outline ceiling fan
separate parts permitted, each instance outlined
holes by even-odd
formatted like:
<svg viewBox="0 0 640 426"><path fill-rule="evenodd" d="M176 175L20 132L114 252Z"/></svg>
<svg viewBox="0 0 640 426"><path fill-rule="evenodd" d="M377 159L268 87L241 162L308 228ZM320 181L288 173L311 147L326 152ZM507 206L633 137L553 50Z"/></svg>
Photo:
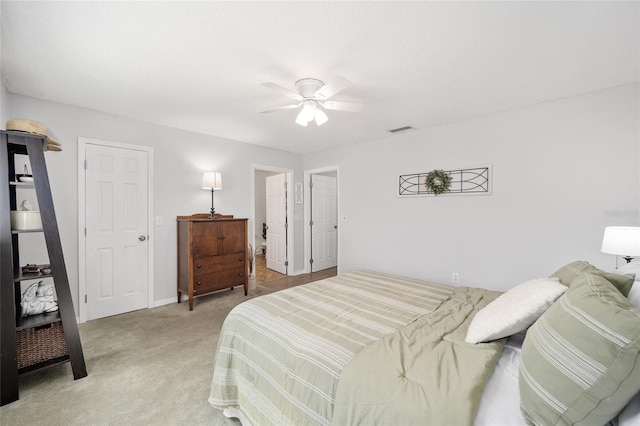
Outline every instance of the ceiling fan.
<svg viewBox="0 0 640 426"><path fill-rule="evenodd" d="M326 84L321 80L313 78L303 78L295 82L296 92L274 83L270 82L262 83L264 87L275 90L284 95L294 99L299 102L293 104L276 107L261 112L265 114L284 110L295 109L303 106L296 119L296 123L306 127L310 121L314 120L318 126L324 124L329 119L323 109L332 110L356 112L361 111L362 107L361 104L348 102L332 101L328 99L350 86L351 82L347 79L343 77L336 77Z"/></svg>

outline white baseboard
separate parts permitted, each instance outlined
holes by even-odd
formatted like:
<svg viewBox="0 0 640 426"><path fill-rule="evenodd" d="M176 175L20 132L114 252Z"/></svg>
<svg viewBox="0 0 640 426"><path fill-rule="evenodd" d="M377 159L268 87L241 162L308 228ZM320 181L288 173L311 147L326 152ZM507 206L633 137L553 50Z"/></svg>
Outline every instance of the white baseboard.
<svg viewBox="0 0 640 426"><path fill-rule="evenodd" d="M177 298L175 297L174 297L166 299L154 301L152 308L162 306L173 303L177 303ZM182 301L188 300L188 296L186 295L182 295Z"/></svg>

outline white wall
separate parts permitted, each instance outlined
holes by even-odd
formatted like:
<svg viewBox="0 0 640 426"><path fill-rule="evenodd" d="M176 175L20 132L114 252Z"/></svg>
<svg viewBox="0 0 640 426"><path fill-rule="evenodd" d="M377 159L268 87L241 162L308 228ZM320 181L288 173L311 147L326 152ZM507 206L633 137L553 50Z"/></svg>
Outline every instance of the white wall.
<svg viewBox="0 0 640 426"><path fill-rule="evenodd" d="M224 189L215 194L216 211L225 214L232 214L236 217L250 217L250 163L256 163L293 169L297 180L302 178L302 157L294 154L161 126L65 105L9 94L9 113L14 118L26 118L42 122L63 144L63 152L47 153L46 158L71 288L77 310L78 295L77 168L77 137L85 137L154 147L155 216L163 216L164 225L155 227L155 301L164 301L176 297L176 216L210 211L210 192L201 189L202 171L217 170L223 174ZM295 223L297 235L302 236L302 222ZM302 262L302 247L300 243L300 252L294 260Z"/></svg>
<svg viewBox="0 0 640 426"><path fill-rule="evenodd" d="M0 128L5 129L5 124L8 119L7 112L8 114L8 104L9 94L6 88L4 79L3 72L1 65L0 66ZM1 63L1 52L0 50L0 65Z"/></svg>
<svg viewBox="0 0 640 426"><path fill-rule="evenodd" d="M2 65L2 51L0 45L0 128L5 129L5 124L7 120L6 116L8 97L8 92L7 92L3 75ZM2 22L1 7L0 8L0 23Z"/></svg>
<svg viewBox="0 0 640 426"><path fill-rule="evenodd" d="M2 75L2 71L0 68L0 126L2 129L6 129L5 125L8 118L7 114L8 110L8 101L9 95L6 89Z"/></svg>
<svg viewBox="0 0 640 426"><path fill-rule="evenodd" d="M382 140L305 156L304 170L331 165L340 166L340 217L347 216L347 221L340 224L339 272L368 268L450 283L452 272L459 272L461 284L505 290L525 280L548 275L560 266L577 259L588 260L602 268L613 269L616 258L599 252L604 227L608 225L640 226L639 133L639 87L635 84L541 104L467 121L391 136ZM493 163L493 194L489 196L453 196L398 198L398 175L479 164Z"/></svg>

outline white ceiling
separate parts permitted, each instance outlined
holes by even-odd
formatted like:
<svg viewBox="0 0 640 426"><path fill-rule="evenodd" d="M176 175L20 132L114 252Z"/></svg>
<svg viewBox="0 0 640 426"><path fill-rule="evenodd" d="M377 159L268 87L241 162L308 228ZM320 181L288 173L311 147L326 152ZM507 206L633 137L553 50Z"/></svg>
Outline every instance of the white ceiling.
<svg viewBox="0 0 640 426"><path fill-rule="evenodd" d="M388 129L409 125L419 129L638 81L639 77L640 3L634 2L112 2L1 2L1 46L4 83L10 92L302 154L388 137ZM329 122L318 128L313 122L306 128L294 124L297 109L266 115L258 112L287 103L291 100L260 85L270 81L293 89L296 79L311 77L327 80L338 75L351 79L354 85L335 96L333 100L361 102L365 109L359 113L328 111Z"/></svg>

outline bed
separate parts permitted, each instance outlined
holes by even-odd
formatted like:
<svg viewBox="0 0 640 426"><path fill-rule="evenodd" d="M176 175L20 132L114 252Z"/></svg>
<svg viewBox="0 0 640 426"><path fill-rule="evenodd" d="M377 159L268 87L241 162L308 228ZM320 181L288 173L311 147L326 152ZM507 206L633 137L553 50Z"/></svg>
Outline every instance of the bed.
<svg viewBox="0 0 640 426"><path fill-rule="evenodd" d="M561 294L549 301L527 334L538 332L537 340L544 342L548 324L535 330L562 300L569 299L569 290L603 286L621 306L615 313L616 321L621 309L625 315L624 341L623 356L632 366L618 375L619 386L605 391L607 404L579 402L580 411L552 392L535 368L523 385L520 371L530 363L544 364L546 353L539 354L539 344L529 344L523 333L513 333L495 338L495 333L480 343L471 343L467 340L483 316L510 294L470 287L455 287L370 271L352 272L252 299L235 307L224 322L216 354L209 402L214 407L225 410L225 415L239 418L243 424L263 425L432 424L481 425L566 424L582 417L582 424L603 424L611 420L625 426L629 423L616 415L624 409L629 419L635 418L632 399L640 392L640 361L636 362L640 340L640 312L604 277L596 274L586 262L573 262L555 273L554 282L563 284ZM634 275L615 275L623 278L628 295ZM549 397L565 409L544 406ZM522 403L520 393L521 387L530 402ZM589 283L572 283L589 276ZM571 322L555 318L552 324ZM602 381L612 382L604 371Z"/></svg>

